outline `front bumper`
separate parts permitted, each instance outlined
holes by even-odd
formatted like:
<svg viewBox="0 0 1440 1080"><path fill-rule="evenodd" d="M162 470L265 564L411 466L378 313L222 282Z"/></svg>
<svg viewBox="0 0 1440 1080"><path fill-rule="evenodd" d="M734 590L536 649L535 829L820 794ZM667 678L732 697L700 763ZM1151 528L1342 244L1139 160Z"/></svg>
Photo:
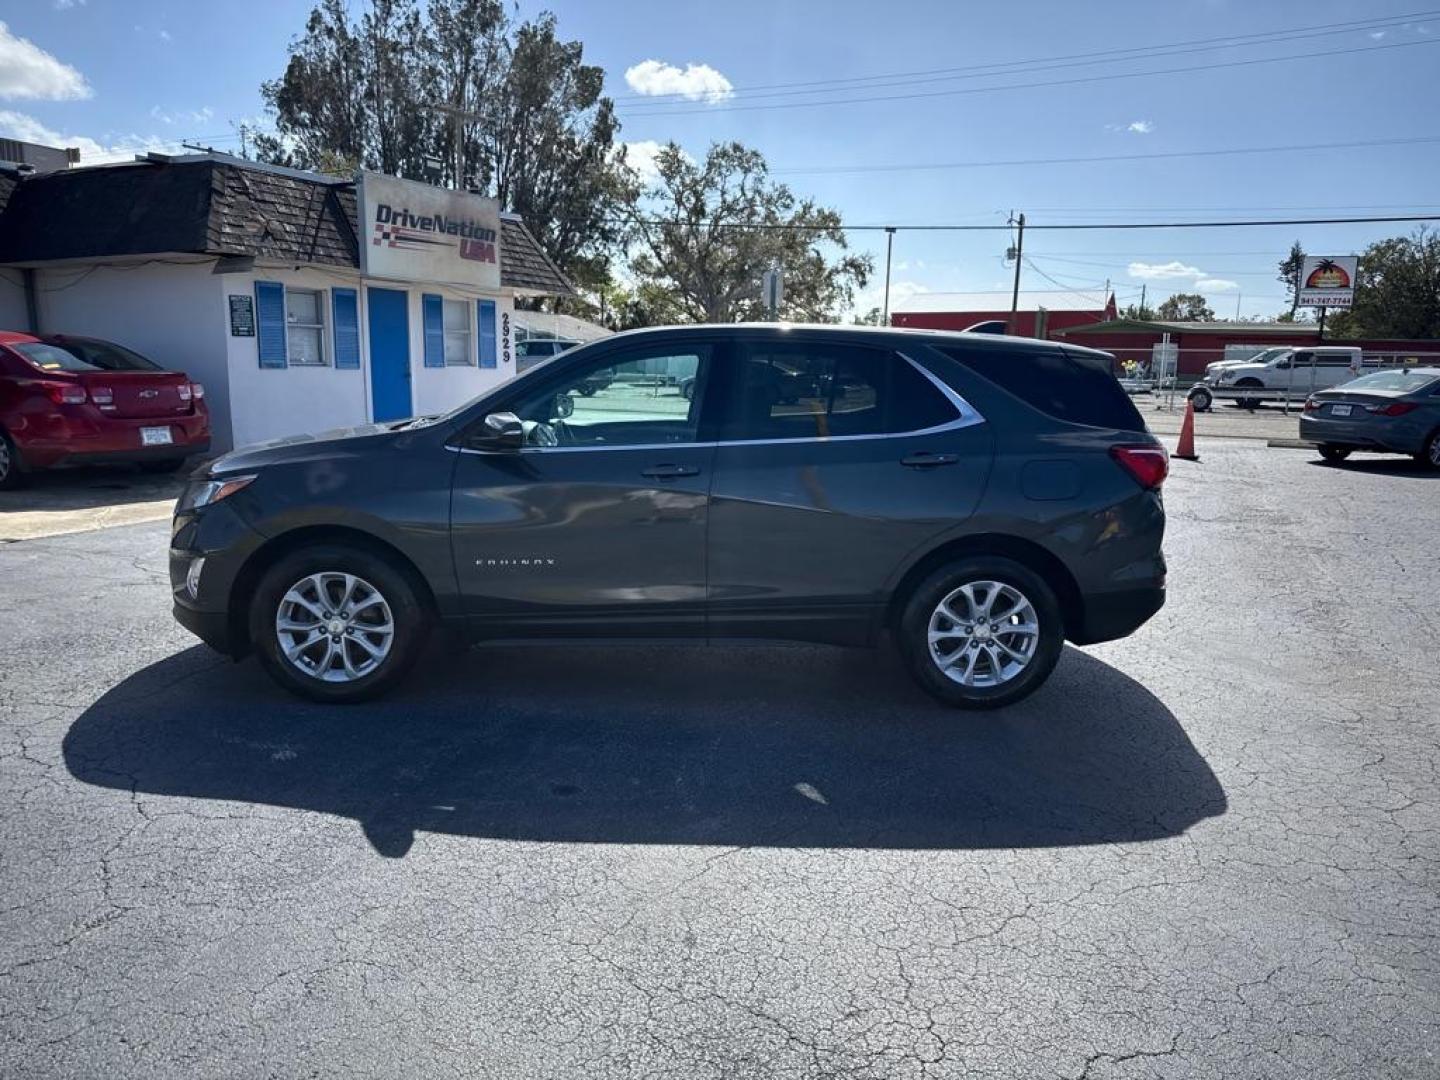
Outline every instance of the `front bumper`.
<svg viewBox="0 0 1440 1080"><path fill-rule="evenodd" d="M246 653L244 610L231 611L232 601L243 608L249 597L237 594L236 583L246 561L264 541L264 537L249 526L226 500L203 509L182 511L173 518L169 555L169 574L175 619L185 628L222 653L238 658ZM187 577L195 558L205 558L194 596L189 591Z"/></svg>
<svg viewBox="0 0 1440 1080"><path fill-rule="evenodd" d="M175 620L210 647L223 654L232 656L236 654L236 644L230 629L228 613L221 611L203 611L187 606L177 595L172 609Z"/></svg>

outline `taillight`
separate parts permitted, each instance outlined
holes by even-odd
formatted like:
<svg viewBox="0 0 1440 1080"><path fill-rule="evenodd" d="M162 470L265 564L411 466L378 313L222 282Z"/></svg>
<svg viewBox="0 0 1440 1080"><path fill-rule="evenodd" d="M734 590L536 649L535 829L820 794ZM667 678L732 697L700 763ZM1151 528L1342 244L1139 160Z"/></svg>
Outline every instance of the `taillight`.
<svg viewBox="0 0 1440 1080"><path fill-rule="evenodd" d="M1374 414L1393 417L1404 415L1416 409L1418 404L1402 402L1395 402L1384 406L1367 406L1367 410Z"/></svg>
<svg viewBox="0 0 1440 1080"><path fill-rule="evenodd" d="M190 384L179 384L176 389L178 396L181 401L190 401L192 394Z"/></svg>
<svg viewBox="0 0 1440 1080"><path fill-rule="evenodd" d="M97 406L104 407L108 407L113 406L114 396L112 388L97 386L93 386L89 388L89 397Z"/></svg>
<svg viewBox="0 0 1440 1080"><path fill-rule="evenodd" d="M86 392L84 387L75 384L65 383L45 383L45 392L55 404L74 405L83 404L86 400Z"/></svg>
<svg viewBox="0 0 1440 1080"><path fill-rule="evenodd" d="M1309 413L1321 411L1322 403L1313 398L1308 398L1304 404L1303 411Z"/></svg>
<svg viewBox="0 0 1440 1080"><path fill-rule="evenodd" d="M1151 445L1115 446L1110 448L1111 457L1145 490L1158 490L1168 475L1168 454L1163 448Z"/></svg>
<svg viewBox="0 0 1440 1080"><path fill-rule="evenodd" d="M196 382L190 384L191 391L195 400L203 399L205 393L203 384Z"/></svg>

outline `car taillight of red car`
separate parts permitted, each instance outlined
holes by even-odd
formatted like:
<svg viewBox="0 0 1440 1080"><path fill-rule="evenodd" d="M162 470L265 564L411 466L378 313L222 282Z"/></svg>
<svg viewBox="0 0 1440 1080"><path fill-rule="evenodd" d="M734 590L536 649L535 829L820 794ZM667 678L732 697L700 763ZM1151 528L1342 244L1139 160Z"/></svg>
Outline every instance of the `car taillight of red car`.
<svg viewBox="0 0 1440 1080"><path fill-rule="evenodd" d="M46 395L57 405L75 405L84 404L87 399L86 389L80 385L68 383L48 382L43 384Z"/></svg>

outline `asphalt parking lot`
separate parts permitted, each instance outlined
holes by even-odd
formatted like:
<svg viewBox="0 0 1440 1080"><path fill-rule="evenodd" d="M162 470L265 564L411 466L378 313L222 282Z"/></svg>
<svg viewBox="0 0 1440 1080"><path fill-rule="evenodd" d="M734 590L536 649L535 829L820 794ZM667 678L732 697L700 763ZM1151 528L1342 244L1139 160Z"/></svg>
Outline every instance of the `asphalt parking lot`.
<svg viewBox="0 0 1440 1080"><path fill-rule="evenodd" d="M1133 639L1066 654L1047 688L1001 715L955 715L929 702L883 655L802 648L538 648L432 652L407 691L377 705L338 710L298 703L275 690L253 664L231 665L198 646L169 620L163 521L0 544L0 1077L657 1076L1420 1078L1440 1073L1440 816L1437 812L1440 480L1404 460L1363 457L1341 470L1254 441L1201 439L1201 464L1178 463L1167 489L1172 599Z"/></svg>

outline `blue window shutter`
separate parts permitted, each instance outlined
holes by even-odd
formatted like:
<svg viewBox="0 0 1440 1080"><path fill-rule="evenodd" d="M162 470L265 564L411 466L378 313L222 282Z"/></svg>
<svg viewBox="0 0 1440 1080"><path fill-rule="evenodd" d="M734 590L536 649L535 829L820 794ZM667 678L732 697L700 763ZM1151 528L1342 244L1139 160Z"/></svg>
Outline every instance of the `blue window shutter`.
<svg viewBox="0 0 1440 1080"><path fill-rule="evenodd" d="M349 288L333 288L332 293L334 347L334 368L339 369L359 369L361 365L358 320L357 290Z"/></svg>
<svg viewBox="0 0 1440 1080"><path fill-rule="evenodd" d="M496 323L496 303L492 300L477 300L478 340L478 359L480 368L496 368L498 364L498 357Z"/></svg>
<svg viewBox="0 0 1440 1080"><path fill-rule="evenodd" d="M285 290L283 285L277 282L255 281L258 355L260 368L287 368L287 331L285 317Z"/></svg>
<svg viewBox="0 0 1440 1080"><path fill-rule="evenodd" d="M443 302L439 295L431 294L423 294L422 299L423 331L423 363L425 367L445 367L444 349Z"/></svg>

